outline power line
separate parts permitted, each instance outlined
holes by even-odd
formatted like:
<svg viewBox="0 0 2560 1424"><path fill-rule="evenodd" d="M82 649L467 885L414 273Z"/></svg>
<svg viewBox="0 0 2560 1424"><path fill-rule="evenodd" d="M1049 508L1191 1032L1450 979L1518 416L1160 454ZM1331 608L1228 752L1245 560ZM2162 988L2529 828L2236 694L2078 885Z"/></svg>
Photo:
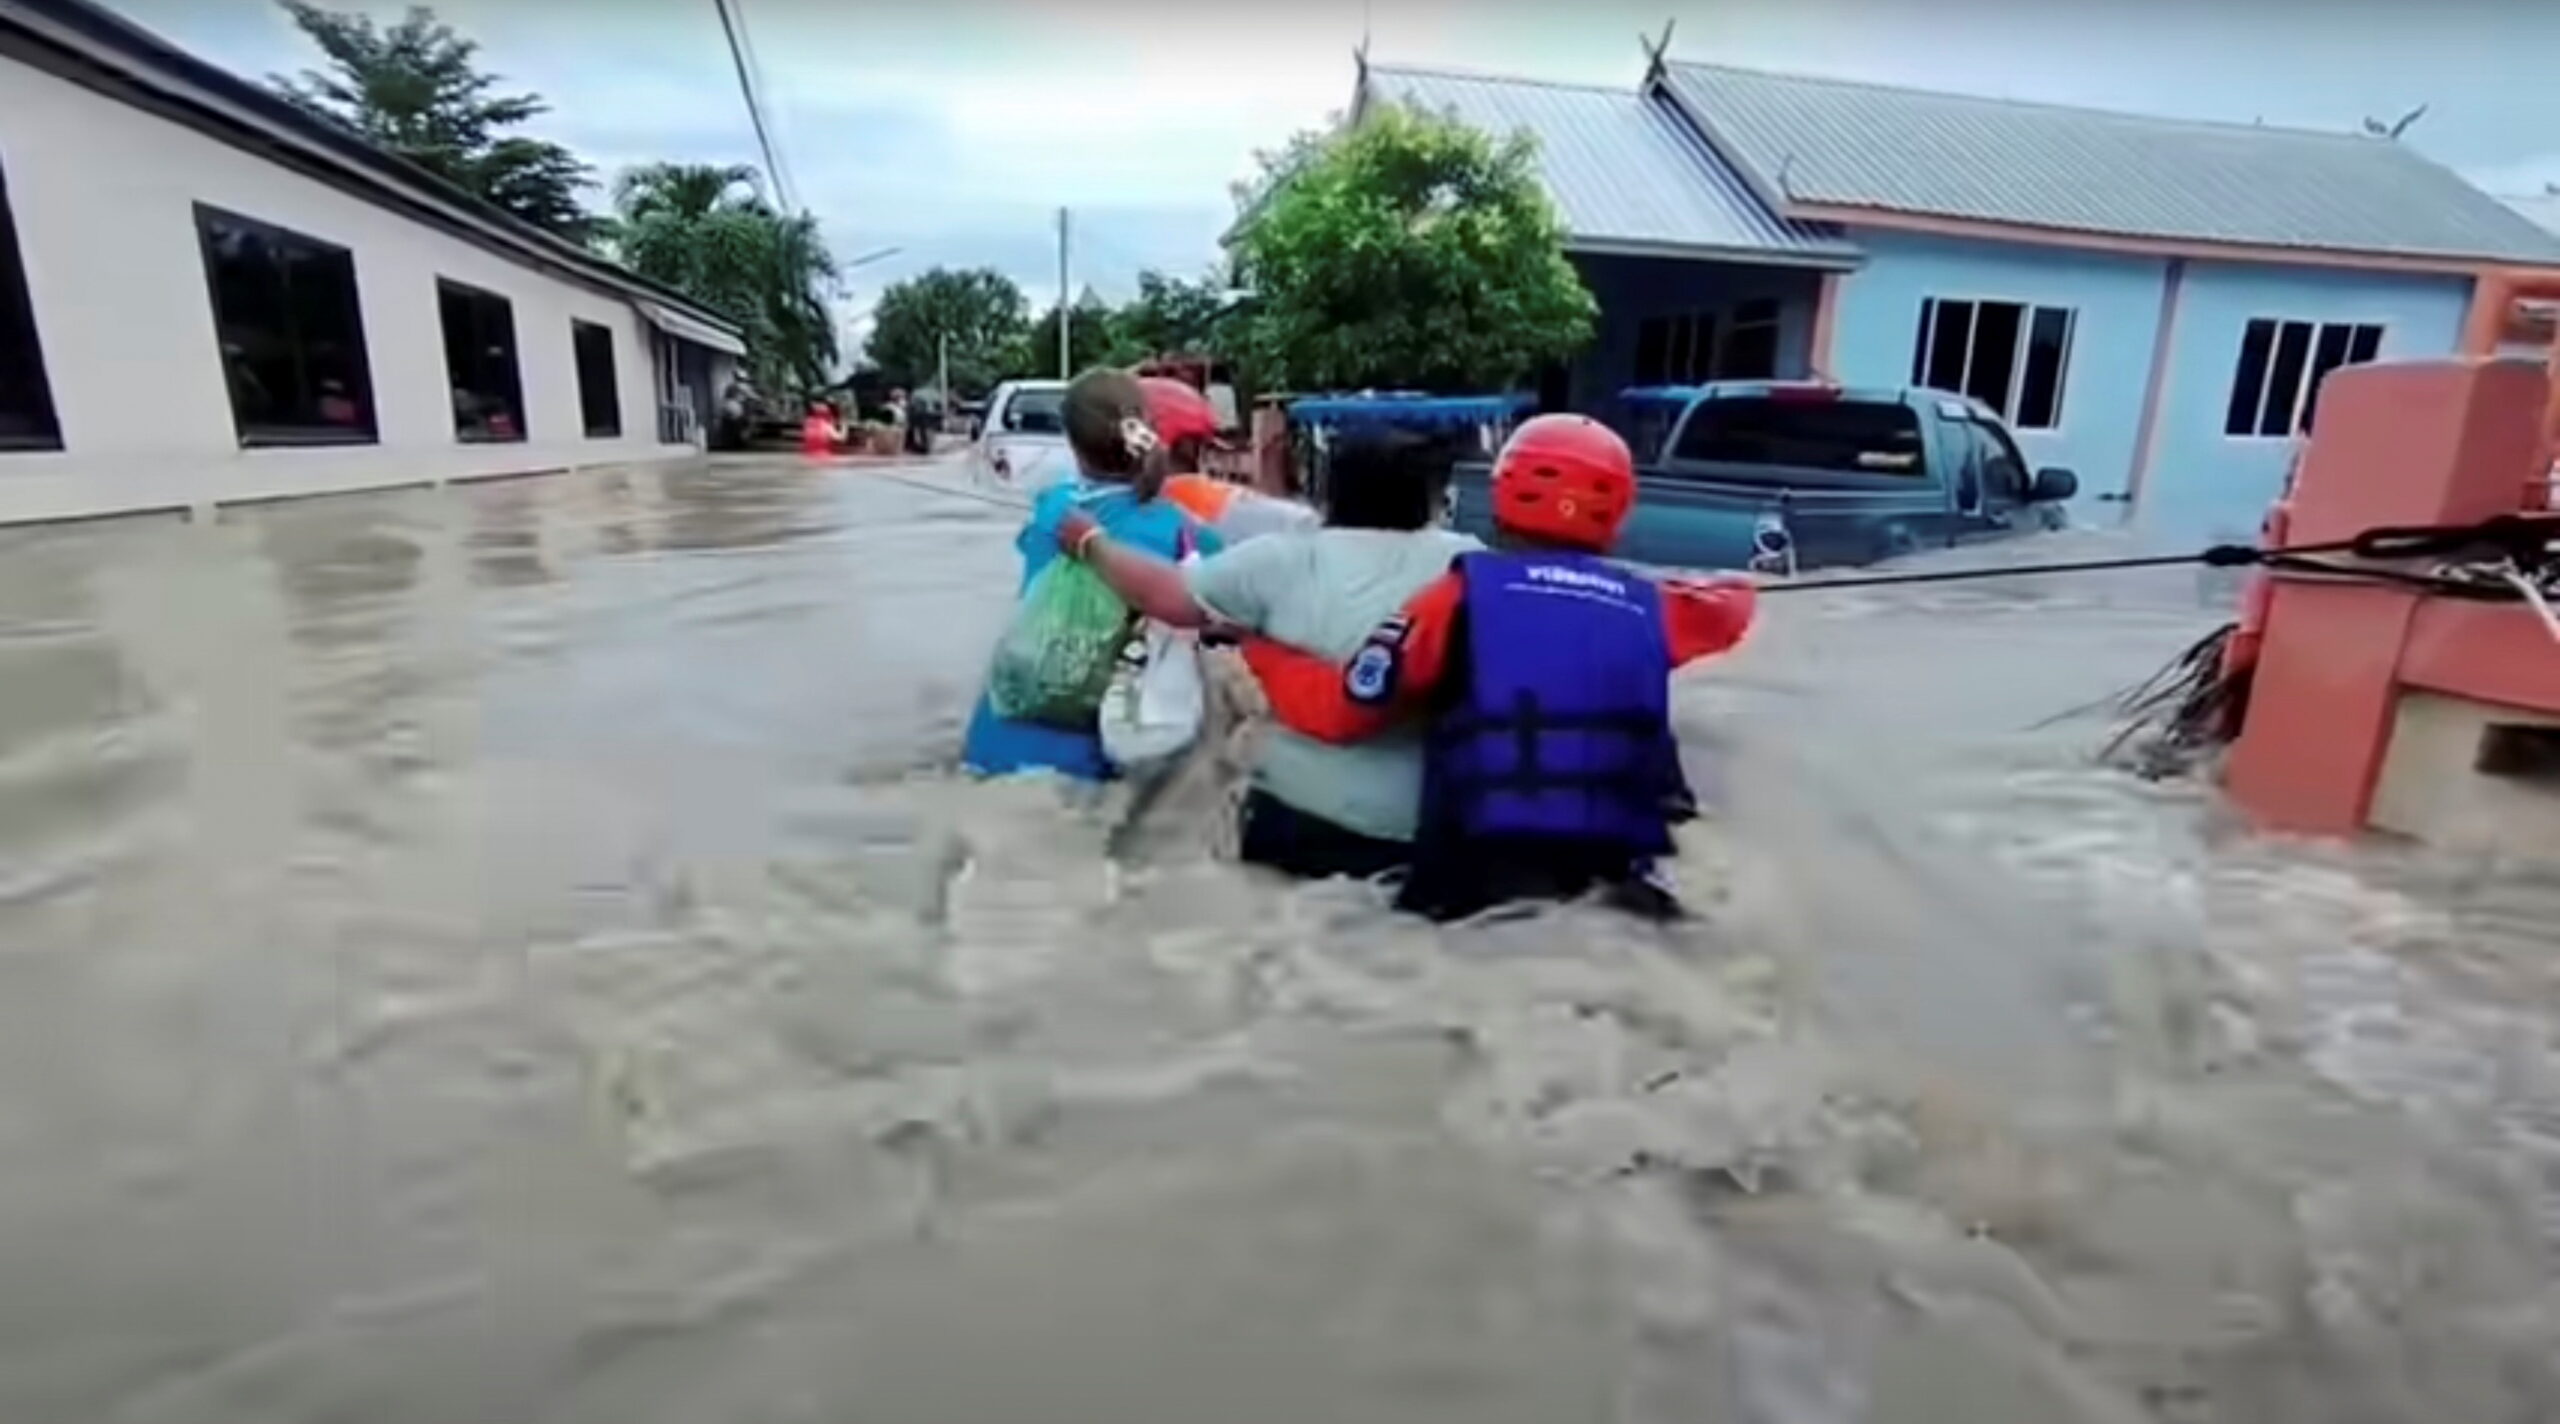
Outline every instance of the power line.
<svg viewBox="0 0 2560 1424"><path fill-rule="evenodd" d="M774 176L778 192L788 210L797 211L799 207L796 173L789 165L780 105L770 100L771 91L753 35L752 26L745 12L745 0L729 0L735 19L739 39L745 52L747 66L760 105L771 109L771 130L776 139L770 151L770 159L779 166Z"/></svg>
<svg viewBox="0 0 2560 1424"><path fill-rule="evenodd" d="M740 88L763 159L768 177L775 187L776 195L789 205L788 197L782 191L781 169L769 136L761 104L751 79L747 60L731 10L730 0L714 0L730 52Z"/></svg>

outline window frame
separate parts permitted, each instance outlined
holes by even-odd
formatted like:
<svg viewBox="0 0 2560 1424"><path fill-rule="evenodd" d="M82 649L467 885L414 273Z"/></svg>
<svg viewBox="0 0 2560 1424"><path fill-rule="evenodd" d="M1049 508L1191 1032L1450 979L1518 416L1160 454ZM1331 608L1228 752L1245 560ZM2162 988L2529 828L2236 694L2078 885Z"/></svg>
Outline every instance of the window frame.
<svg viewBox="0 0 2560 1424"><path fill-rule="evenodd" d="M1719 381L1777 380L1784 348L1786 301L1779 297L1748 297L1715 305L1658 311L1637 320L1629 369L1631 386L1695 386ZM1767 335L1769 356L1767 373L1737 373L1730 364L1736 336L1745 333ZM1651 361L1647 359L1648 336L1659 333Z"/></svg>
<svg viewBox="0 0 2560 1424"><path fill-rule="evenodd" d="M578 386L581 428L585 440L620 440L625 426L622 394L619 385L619 361L614 339L614 328L608 324L571 317L570 322L573 370ZM611 418L608 426L600 429L595 421L581 339L591 331L602 338L604 370L604 396Z"/></svg>
<svg viewBox="0 0 2560 1424"><path fill-rule="evenodd" d="M0 259L9 270L0 276L15 280L17 307L23 315L23 333L0 329L0 340L23 339L32 373L32 405L29 413L40 429L34 433L19 435L0 434L0 453L61 451L64 447L58 407L53 398L41 333L5 175L0 171Z"/></svg>
<svg viewBox="0 0 2560 1424"><path fill-rule="evenodd" d="M362 277L351 248L199 199L192 208L215 343L217 367L233 419L237 443L243 449L350 447L380 445L380 413L372 375L369 340L362 303ZM326 254L345 258L347 278L345 300L350 318L350 343L362 422L361 427L252 425L243 411L224 348L226 341L214 228L219 221Z"/></svg>
<svg viewBox="0 0 2560 1424"><path fill-rule="evenodd" d="M1914 388L1980 400L2013 432L2056 436L2066 434L2071 367L2078 336L2078 307L2005 296L1924 294L1915 327L1910 385ZM1986 399L1965 388L1973 372L1983 306L2010 306L2019 312L2005 388L1999 400ZM2054 374L2050 423L2026 424L2022 410L2036 328L2045 313L2058 313L2064 322ZM1949 305L1961 305L1969 310L1957 389L1949 390L1932 384L1928 378L1941 312Z"/></svg>
<svg viewBox="0 0 2560 1424"><path fill-rule="evenodd" d="M515 430L512 435L477 434L465 428L460 411L451 413L457 443L468 445L521 444L529 441L530 423L523 392L523 352L511 297L504 293L438 275L436 282L440 336L445 344L446 400L451 405L452 333L444 329L444 300L449 293L468 299L494 301L504 309L506 320L506 350L509 378L505 394L510 398Z"/></svg>
<svg viewBox="0 0 2560 1424"><path fill-rule="evenodd" d="M2334 371L2378 361L2389 337L2390 323L2382 320L2340 319L2286 315L2254 315L2241 321L2225 395L2225 406L2218 433L2223 440L2237 442L2289 442L2307 433L2316 412L2319 389ZM2274 433L2264 429L2287 330L2296 326L2305 330L2299 369L2295 373L2285 429ZM2259 362L2256 393L2250 404L2247 431L2234 431L2231 426L2252 339L2260 327L2266 328L2266 347ZM2320 353L2332 332L2341 333L2341 359L2325 368L2320 365ZM2368 331L2373 335L2369 347L2359 339ZM2367 354L2357 357L2358 348L2365 347Z"/></svg>

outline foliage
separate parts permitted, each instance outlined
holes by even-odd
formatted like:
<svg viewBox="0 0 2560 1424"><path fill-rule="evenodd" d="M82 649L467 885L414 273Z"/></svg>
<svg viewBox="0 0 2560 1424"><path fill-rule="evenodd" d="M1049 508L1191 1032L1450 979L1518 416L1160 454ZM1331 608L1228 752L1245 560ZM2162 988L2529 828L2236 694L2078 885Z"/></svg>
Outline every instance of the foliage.
<svg viewBox="0 0 2560 1424"><path fill-rule="evenodd" d="M1252 309L1235 320L1235 346L1259 385L1314 389L1397 387L1468 391L1511 388L1542 363L1566 359L1591 336L1597 306L1562 251L1562 227L1536 176L1534 141L1524 134L1500 141L1449 118L1382 106L1354 128L1321 139L1304 136L1276 158L1265 158L1266 176L1231 242L1239 279L1257 295Z"/></svg>
<svg viewBox="0 0 2560 1424"><path fill-rule="evenodd" d="M615 184L616 219L608 231L613 255L639 274L670 286L737 323L745 336L748 378L769 394L804 393L825 387L838 353L834 319L826 300L835 287L836 267L812 214L781 214L766 204L755 189L755 171L745 166L659 164L627 170Z"/></svg>
<svg viewBox="0 0 2560 1424"><path fill-rule="evenodd" d="M539 95L497 93L500 78L476 67L477 45L419 6L385 29L363 14L339 14L304 0L278 1L328 61L325 69L307 69L297 78L271 77L270 84L282 97L436 173L529 223L573 240L586 240L595 222L579 200L590 181L591 169L560 145L505 132L547 111Z"/></svg>
<svg viewBox="0 0 2560 1424"><path fill-rule="evenodd" d="M1068 376L1094 365L1129 366L1153 353L1130 342L1123 329L1123 316L1088 290L1070 311ZM1033 324L1016 362L1015 375L1058 377L1058 309L1053 303Z"/></svg>
<svg viewBox="0 0 2560 1424"><path fill-rule="evenodd" d="M1137 357L1217 347L1227 303L1223 283L1207 279L1191 281L1149 270L1139 273L1137 295L1114 315L1118 341L1137 353Z"/></svg>
<svg viewBox="0 0 2560 1424"><path fill-rule="evenodd" d="M1011 279L991 268L956 270L937 267L913 278L890 285L876 304L867 349L869 360L894 384L912 389L931 384L937 375L942 338L948 337L951 381L956 391L982 395L998 380L1017 373L1028 330L1023 293Z"/></svg>

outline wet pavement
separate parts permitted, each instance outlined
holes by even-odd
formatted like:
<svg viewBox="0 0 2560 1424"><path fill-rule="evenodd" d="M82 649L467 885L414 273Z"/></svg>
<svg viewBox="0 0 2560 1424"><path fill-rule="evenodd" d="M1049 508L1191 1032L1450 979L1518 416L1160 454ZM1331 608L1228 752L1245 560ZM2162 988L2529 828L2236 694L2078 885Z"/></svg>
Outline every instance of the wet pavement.
<svg viewBox="0 0 2560 1424"><path fill-rule="evenodd" d="M210 1424L1350 1421L2529 1421L2560 1411L2560 876L2521 867L2268 843L2236 834L2203 794L2093 767L2104 716L2050 718L2144 677L2215 620L2193 577L2157 574L1775 598L1751 647L1683 684L1680 718L1713 810L1680 867L1700 920L1668 934L1578 910L1447 932L1396 920L1360 889L1279 886L1215 860L1207 806L1171 806L1134 863L1106 864L1107 819L1036 783L969 785L948 768L1014 573L1009 513L945 491L954 469L832 473L747 461L308 501L177 520L0 532L0 1420Z"/></svg>

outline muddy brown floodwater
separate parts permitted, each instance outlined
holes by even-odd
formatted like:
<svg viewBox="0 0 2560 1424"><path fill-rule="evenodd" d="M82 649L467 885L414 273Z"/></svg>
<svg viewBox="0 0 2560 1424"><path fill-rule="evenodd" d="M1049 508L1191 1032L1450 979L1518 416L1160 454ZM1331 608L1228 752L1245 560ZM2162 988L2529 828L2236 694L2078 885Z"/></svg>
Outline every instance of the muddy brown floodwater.
<svg viewBox="0 0 2560 1424"><path fill-rule="evenodd" d="M1394 919L1358 889L1278 886L1211 859L1204 824L1110 870L1099 824L1040 784L968 785L949 764L1015 569L1005 512L883 477L750 462L331 499L177 520L0 532L0 1420L33 1424L996 1424L1019 1420L1377 1424L2531 1421L2559 1412L2560 880L2519 867L2275 845L2234 834L2203 795L2093 768L2103 718L2044 720L2147 674L2213 619L2181 574L1778 598L1748 651L1682 684L1681 721L1713 812L1681 866L1701 919L1671 934L1577 911L1444 932Z"/></svg>

